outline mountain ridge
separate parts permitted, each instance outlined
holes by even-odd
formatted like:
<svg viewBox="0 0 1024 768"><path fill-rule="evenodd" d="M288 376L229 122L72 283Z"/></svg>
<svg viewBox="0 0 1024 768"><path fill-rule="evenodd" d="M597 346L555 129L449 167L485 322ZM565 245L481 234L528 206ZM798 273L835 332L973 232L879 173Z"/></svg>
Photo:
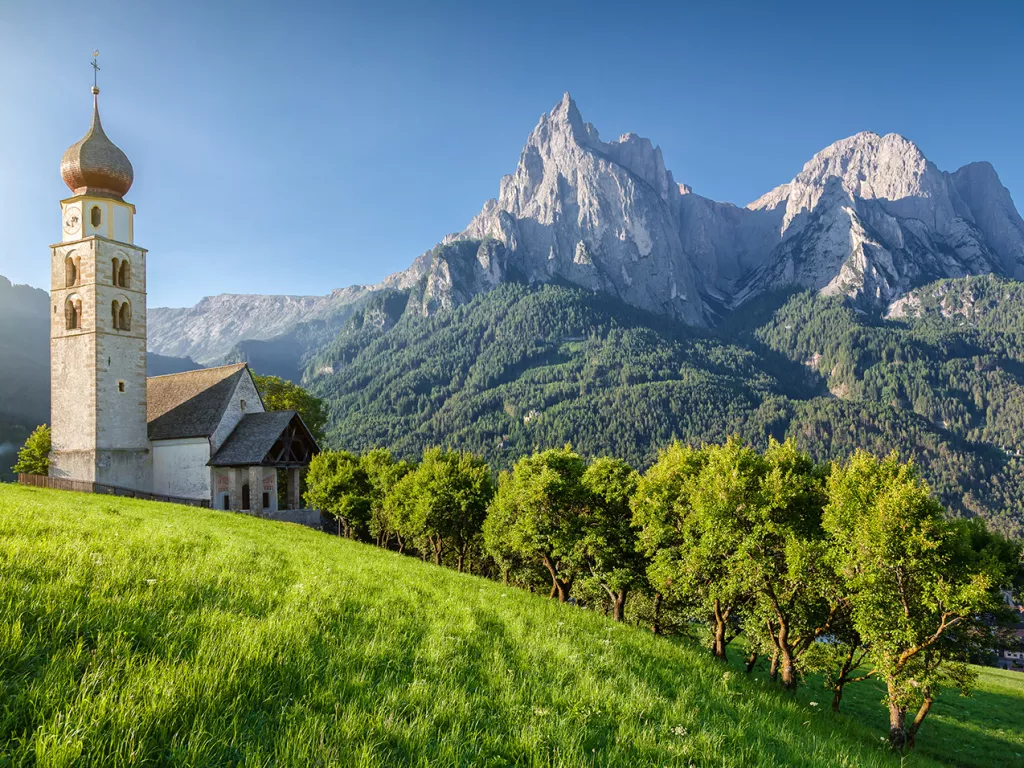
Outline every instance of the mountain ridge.
<svg viewBox="0 0 1024 768"><path fill-rule="evenodd" d="M567 92L551 111L543 113L526 141L515 170L501 178L498 197L488 200L462 231L442 237L439 247L460 241L484 241L478 252L452 260L435 246L374 286L358 285L315 297L224 295L205 299L190 309L150 309L151 349L160 353L215 362L244 340L265 341L285 335L306 321L344 322L354 303L377 291L415 289L418 313L448 310L511 278L531 283L562 282L607 293L635 306L697 326L712 325L758 295L789 288L845 295L870 312L881 313L911 289L936 279L988 273L1024 279L1024 223L992 165L981 160L948 173L937 168L914 142L900 135L862 131L819 150L794 177L743 207L700 196L667 169L659 145L628 131L606 143ZM247 323L239 314L261 318Z"/></svg>

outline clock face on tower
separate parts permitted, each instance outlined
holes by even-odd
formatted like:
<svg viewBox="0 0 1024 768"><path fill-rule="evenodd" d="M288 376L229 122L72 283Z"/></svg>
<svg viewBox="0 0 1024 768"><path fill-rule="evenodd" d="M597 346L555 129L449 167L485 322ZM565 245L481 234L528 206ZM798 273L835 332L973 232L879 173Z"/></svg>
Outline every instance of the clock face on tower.
<svg viewBox="0 0 1024 768"><path fill-rule="evenodd" d="M63 225L65 231L69 234L73 234L79 230L81 220L79 211L75 208L71 208L65 213Z"/></svg>

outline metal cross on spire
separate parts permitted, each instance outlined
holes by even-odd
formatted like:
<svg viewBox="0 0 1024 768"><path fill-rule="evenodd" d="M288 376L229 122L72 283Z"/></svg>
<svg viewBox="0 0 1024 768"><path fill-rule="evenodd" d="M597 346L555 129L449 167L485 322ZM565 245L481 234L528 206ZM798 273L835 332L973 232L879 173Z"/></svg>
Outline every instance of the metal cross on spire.
<svg viewBox="0 0 1024 768"><path fill-rule="evenodd" d="M92 56L92 60L91 65L94 70L94 84L93 88L98 90L98 85L97 80L98 72L100 68L97 61L99 54L99 49L93 51Z"/></svg>

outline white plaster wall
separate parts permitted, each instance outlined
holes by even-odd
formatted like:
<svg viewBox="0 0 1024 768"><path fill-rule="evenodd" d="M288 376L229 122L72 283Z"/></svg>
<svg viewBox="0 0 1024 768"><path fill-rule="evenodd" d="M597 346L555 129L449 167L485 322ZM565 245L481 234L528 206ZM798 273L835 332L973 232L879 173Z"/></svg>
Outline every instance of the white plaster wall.
<svg viewBox="0 0 1024 768"><path fill-rule="evenodd" d="M247 375L241 377L230 399L220 422L210 439L211 449L214 454L218 450L240 421L244 413L263 412L264 408L251 376ZM241 404L242 399L246 401L246 410L242 411Z"/></svg>
<svg viewBox="0 0 1024 768"><path fill-rule="evenodd" d="M113 239L123 243L132 243L132 215L129 208L123 205L111 204L112 222L112 229Z"/></svg>
<svg viewBox="0 0 1024 768"><path fill-rule="evenodd" d="M211 499L210 485L211 473L207 465L210 458L209 442L204 438L155 441L152 443L153 471L153 489L155 493L188 498Z"/></svg>

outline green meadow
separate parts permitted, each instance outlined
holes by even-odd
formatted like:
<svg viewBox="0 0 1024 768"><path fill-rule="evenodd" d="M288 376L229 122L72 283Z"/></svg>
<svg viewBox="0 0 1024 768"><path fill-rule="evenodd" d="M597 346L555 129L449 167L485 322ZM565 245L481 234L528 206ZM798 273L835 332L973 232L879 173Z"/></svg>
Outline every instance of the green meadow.
<svg viewBox="0 0 1024 768"><path fill-rule="evenodd" d="M293 526L227 513L115 498L0 485L0 766L507 766L669 765L692 766L1024 766L1024 675L983 669L977 692L969 699L944 691L920 734L920 751L901 759L886 747L887 717L874 682L848 686L839 716L830 712L830 696L813 677L793 696L768 683L763 670L746 677L738 660L723 666L689 641L660 638L643 629L619 625L591 612L383 550Z"/></svg>

